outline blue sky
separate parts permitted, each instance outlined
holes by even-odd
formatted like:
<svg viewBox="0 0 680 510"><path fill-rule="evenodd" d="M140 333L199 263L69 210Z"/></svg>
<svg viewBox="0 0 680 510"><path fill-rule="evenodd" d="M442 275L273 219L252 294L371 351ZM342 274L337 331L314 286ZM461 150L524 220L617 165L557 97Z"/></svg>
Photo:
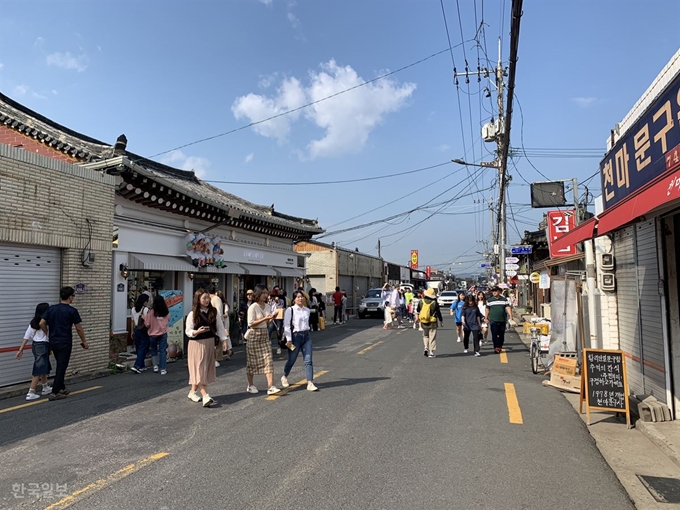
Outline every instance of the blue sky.
<svg viewBox="0 0 680 510"><path fill-rule="evenodd" d="M449 47L439 0L347 0L340 2L316 0L144 1L91 2L62 0L56 10L51 2L0 1L0 91L74 130L111 143L123 132L129 138L128 149L146 157L163 152L157 159L181 168L194 169L206 180L271 183L303 183L354 179L395 174L463 158L469 161L491 161L494 146L480 141L480 123L488 121L492 104L482 91L490 83L461 80L458 94L452 80L452 56L447 52L398 73L284 117L208 141L171 151L179 146L230 130L327 96L415 62ZM531 149L605 149L605 139L680 46L678 0L624 0L524 1L515 92L524 113L524 147ZM428 203L438 205L365 228L325 237L324 241L374 254L380 237L385 259L406 265L412 249L419 249L421 266L432 265L456 272L474 271L490 233L489 197L495 196L493 171L450 164L429 170L382 180L318 186L219 185L230 192L288 214L315 218L330 232L395 216ZM486 51L495 66L498 35L503 37L503 58L507 66L511 0L443 0L458 71L463 71L465 56L473 70ZM535 230L544 210L530 210L528 181L546 180L524 158L516 157L509 199L514 218L507 227L511 243L525 230ZM533 166L550 179L578 178L583 181L597 171L599 159L532 158ZM516 104L510 145L521 149L522 118ZM598 176L589 182L591 192L600 193ZM472 41L483 19L484 36Z"/></svg>

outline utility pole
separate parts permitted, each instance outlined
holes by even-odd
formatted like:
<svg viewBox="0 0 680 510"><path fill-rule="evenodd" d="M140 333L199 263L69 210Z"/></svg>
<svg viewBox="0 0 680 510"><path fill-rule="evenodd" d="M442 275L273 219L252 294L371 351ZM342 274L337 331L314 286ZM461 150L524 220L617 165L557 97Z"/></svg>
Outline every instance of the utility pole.
<svg viewBox="0 0 680 510"><path fill-rule="evenodd" d="M499 36L498 45L498 61L496 71L496 75L498 118L499 131L496 138L497 148L497 156L499 176L499 213L498 241L499 247L499 279L501 283L506 283L506 211L505 188L506 184L505 179L506 172L504 167L507 161L503 162L502 157L507 142L506 135L504 131L505 123L503 94L504 92L504 70L502 64L502 41Z"/></svg>

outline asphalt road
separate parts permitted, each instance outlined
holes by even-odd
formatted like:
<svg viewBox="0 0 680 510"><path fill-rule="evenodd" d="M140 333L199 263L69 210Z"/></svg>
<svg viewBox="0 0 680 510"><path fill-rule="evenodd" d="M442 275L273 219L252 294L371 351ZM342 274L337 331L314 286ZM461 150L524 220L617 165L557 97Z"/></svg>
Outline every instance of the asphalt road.
<svg viewBox="0 0 680 510"><path fill-rule="evenodd" d="M450 320L438 336L438 358L423 357L420 333L411 329L383 331L377 320L358 320L314 334L314 365L319 392L307 392L304 384L275 399L267 399L264 376L254 378L261 394L247 395L243 351L218 369L218 380L209 391L219 404L207 410L189 400L185 362L169 364L169 376L122 374L73 385L71 391L88 390L61 401L36 403L24 407L23 397L0 401L0 508L149 509L448 509L629 509L634 507L599 453L581 420L558 391L540 386L541 377L532 375L525 349L516 335L508 339L507 364L486 345L480 358L462 352L462 344L456 343ZM301 357L289 378L292 384L305 379ZM275 376L278 383L285 360L275 356ZM58 483L60 496L47 499ZM518 407L511 408L513 389Z"/></svg>

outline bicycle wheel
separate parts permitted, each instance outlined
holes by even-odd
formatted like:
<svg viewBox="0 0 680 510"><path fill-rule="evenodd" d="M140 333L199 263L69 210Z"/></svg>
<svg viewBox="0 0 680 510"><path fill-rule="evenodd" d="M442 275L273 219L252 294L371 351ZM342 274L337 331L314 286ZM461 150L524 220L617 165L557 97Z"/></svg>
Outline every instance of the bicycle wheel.
<svg viewBox="0 0 680 510"><path fill-rule="evenodd" d="M530 351L532 372L536 374L538 373L539 359L539 354L540 354L537 346L534 342L533 344L532 342Z"/></svg>

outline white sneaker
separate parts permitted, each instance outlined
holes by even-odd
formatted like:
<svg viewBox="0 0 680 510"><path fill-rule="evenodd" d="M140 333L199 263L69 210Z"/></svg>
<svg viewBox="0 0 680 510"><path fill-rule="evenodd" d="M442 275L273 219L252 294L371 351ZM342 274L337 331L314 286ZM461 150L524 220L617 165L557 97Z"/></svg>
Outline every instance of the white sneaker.
<svg viewBox="0 0 680 510"><path fill-rule="evenodd" d="M215 361L215 367L217 368L221 366L221 364L217 361Z"/></svg>
<svg viewBox="0 0 680 510"><path fill-rule="evenodd" d="M276 386L272 386L267 390L267 394L270 395L275 394L281 391L281 390L276 387Z"/></svg>
<svg viewBox="0 0 680 510"><path fill-rule="evenodd" d="M202 406L205 407L210 407L214 402L214 401L207 393L206 395L202 397Z"/></svg>
<svg viewBox="0 0 680 510"><path fill-rule="evenodd" d="M248 385L246 391L249 393L253 394L257 394L258 393L258 389L253 385Z"/></svg>
<svg viewBox="0 0 680 510"><path fill-rule="evenodd" d="M164 370L160 370L160 375L167 375L167 370L163 369Z"/></svg>
<svg viewBox="0 0 680 510"><path fill-rule="evenodd" d="M428 356L428 358L436 358L436 354L434 352L430 352Z"/></svg>
<svg viewBox="0 0 680 510"><path fill-rule="evenodd" d="M309 381L307 385L307 390L310 391L318 391L318 388L313 382Z"/></svg>
<svg viewBox="0 0 680 510"><path fill-rule="evenodd" d="M27 394L26 395L26 400L29 401L35 400L41 397L40 396L40 395L33 390L29 390Z"/></svg>
<svg viewBox="0 0 680 510"><path fill-rule="evenodd" d="M153 370L156 373L158 373L159 369L160 368L156 365L154 365Z"/></svg>
<svg viewBox="0 0 680 510"><path fill-rule="evenodd" d="M480 352L476 352L473 354L477 357L481 357L481 353Z"/></svg>
<svg viewBox="0 0 680 510"><path fill-rule="evenodd" d="M199 393L196 391L190 391L188 395L188 398L194 402L199 402L201 401L201 397Z"/></svg>
<svg viewBox="0 0 680 510"><path fill-rule="evenodd" d="M49 395L52 391L52 386L46 384L42 386L42 392L41 392L43 396Z"/></svg>
<svg viewBox="0 0 680 510"><path fill-rule="evenodd" d="M281 355L282 351L281 348L277 348L276 353L277 355Z"/></svg>
<svg viewBox="0 0 680 510"><path fill-rule="evenodd" d="M281 384L283 388L286 388L290 386L290 385L286 376L285 375L281 377Z"/></svg>
<svg viewBox="0 0 680 510"><path fill-rule="evenodd" d="M457 337L457 343L460 343L462 341L460 337Z"/></svg>
<svg viewBox="0 0 680 510"><path fill-rule="evenodd" d="M465 348L463 352L465 353L468 353L468 350L466 349Z"/></svg>
<svg viewBox="0 0 680 510"><path fill-rule="evenodd" d="M401 325L398 325L397 329L404 329L405 327L406 326L399 324Z"/></svg>

